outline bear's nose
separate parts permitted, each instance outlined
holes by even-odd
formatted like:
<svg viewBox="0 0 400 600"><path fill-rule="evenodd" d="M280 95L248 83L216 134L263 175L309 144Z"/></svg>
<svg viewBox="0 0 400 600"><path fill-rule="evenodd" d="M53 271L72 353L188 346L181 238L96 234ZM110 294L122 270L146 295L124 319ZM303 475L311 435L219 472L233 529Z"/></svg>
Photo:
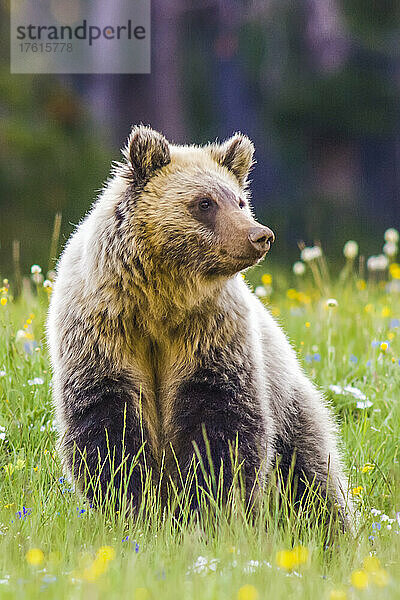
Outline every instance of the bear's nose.
<svg viewBox="0 0 400 600"><path fill-rule="evenodd" d="M261 226L250 229L249 233L248 238L253 247L259 252L264 253L269 249L270 244L274 242L275 238L274 233L268 227Z"/></svg>

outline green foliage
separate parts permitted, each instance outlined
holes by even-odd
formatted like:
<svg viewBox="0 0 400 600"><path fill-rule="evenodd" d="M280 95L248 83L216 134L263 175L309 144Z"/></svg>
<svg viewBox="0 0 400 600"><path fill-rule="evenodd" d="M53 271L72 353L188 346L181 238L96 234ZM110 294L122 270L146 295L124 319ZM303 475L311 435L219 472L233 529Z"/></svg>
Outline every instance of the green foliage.
<svg viewBox="0 0 400 600"><path fill-rule="evenodd" d="M90 205L109 168L111 157L94 126L84 113L74 91L58 82L55 78L34 76L10 76L5 74L3 66L0 72L0 101L3 113L0 125L0 177L2 188L0 238L2 242L0 258L0 271L4 273L6 266L11 260L11 245L13 238L21 241L21 259L23 268L28 269L30 256L36 256L43 264L47 264L48 239L51 234L55 212L61 211L63 215L63 242Z"/></svg>

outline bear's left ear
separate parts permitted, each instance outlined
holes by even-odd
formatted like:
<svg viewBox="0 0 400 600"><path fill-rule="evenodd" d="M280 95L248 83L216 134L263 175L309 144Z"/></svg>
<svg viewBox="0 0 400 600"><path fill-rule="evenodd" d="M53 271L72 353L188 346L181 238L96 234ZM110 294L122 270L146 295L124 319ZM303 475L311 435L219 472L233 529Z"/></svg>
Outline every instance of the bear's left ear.
<svg viewBox="0 0 400 600"><path fill-rule="evenodd" d="M213 159L221 165L227 168L236 176L241 186L247 185L247 178L253 164L254 146L250 139L246 136L240 133L236 133L228 140L221 144L211 144L209 148Z"/></svg>
<svg viewBox="0 0 400 600"><path fill-rule="evenodd" d="M147 126L141 125L133 127L126 146L122 151L131 169L133 179L135 184L140 185L144 185L156 171L169 163L171 159L170 154L170 150L168 142L163 135Z"/></svg>

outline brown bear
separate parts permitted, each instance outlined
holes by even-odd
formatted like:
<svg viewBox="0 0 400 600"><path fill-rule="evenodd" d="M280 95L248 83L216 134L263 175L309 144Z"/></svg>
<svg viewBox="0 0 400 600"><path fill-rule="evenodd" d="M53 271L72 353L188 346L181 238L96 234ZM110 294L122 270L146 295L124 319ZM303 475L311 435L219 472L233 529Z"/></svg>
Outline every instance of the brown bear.
<svg viewBox="0 0 400 600"><path fill-rule="evenodd" d="M146 126L135 126L123 151L124 161L114 165L111 176L93 207L69 240L59 262L55 287L51 300L47 329L54 376L54 401L59 427L61 451L66 463L91 500L107 497L123 493L132 507L139 507L142 495L143 459L155 478L161 469L174 478L178 467L183 479L195 461L203 465L198 481L223 470L223 489L228 490L233 478L232 447L238 452L246 494L267 480L278 463L285 480L291 471L296 479L296 498L300 498L308 484L314 485L340 508L344 521L347 517L346 488L338 449L336 427L324 399L304 373L289 342L265 306L251 293L240 272L263 259L275 237L271 230L255 221L249 202L248 177L253 161L253 144L240 132L222 144L214 143L202 147L172 145L161 134Z"/></svg>

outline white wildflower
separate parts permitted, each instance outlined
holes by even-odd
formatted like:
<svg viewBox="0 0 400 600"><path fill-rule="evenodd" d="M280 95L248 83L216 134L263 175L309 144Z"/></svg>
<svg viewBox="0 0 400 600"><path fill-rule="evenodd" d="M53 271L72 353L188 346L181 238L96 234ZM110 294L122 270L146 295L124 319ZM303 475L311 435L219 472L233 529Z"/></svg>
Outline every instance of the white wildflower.
<svg viewBox="0 0 400 600"><path fill-rule="evenodd" d="M301 261L298 261L294 263L292 268L295 275L300 276L304 275L306 268L305 264Z"/></svg>
<svg viewBox="0 0 400 600"><path fill-rule="evenodd" d="M373 406L373 403L369 400L365 400L367 401L357 401L356 408L359 409L364 410Z"/></svg>
<svg viewBox="0 0 400 600"><path fill-rule="evenodd" d="M43 379L39 377L35 377L27 382L30 386L37 385L41 385L45 382L44 381Z"/></svg>
<svg viewBox="0 0 400 600"><path fill-rule="evenodd" d="M32 275L36 274L40 274L42 270L40 266L35 264L31 266L31 273Z"/></svg>
<svg viewBox="0 0 400 600"><path fill-rule="evenodd" d="M259 298L267 296L267 292L264 286L260 285L255 288L255 293Z"/></svg>
<svg viewBox="0 0 400 600"><path fill-rule="evenodd" d="M398 243L399 239L399 233L397 229L393 228L390 228L386 230L384 234L384 238L386 242Z"/></svg>
<svg viewBox="0 0 400 600"><path fill-rule="evenodd" d="M333 308L338 306L338 301L334 298L329 298L326 302L327 307Z"/></svg>
<svg viewBox="0 0 400 600"><path fill-rule="evenodd" d="M345 244L343 248L343 253L346 258L351 260L355 259L358 254L359 248L358 244L355 240L350 240L345 243Z"/></svg>
<svg viewBox="0 0 400 600"><path fill-rule="evenodd" d="M216 571L220 559L212 559L208 560L205 556L199 556L196 560L194 564L189 568L188 573L189 575L191 572L199 574L206 574L210 571Z"/></svg>
<svg viewBox="0 0 400 600"><path fill-rule="evenodd" d="M365 394L358 388L350 385L348 385L344 388L344 392L346 392L349 394L353 395L356 399L361 400L366 400L367 398Z"/></svg>
<svg viewBox="0 0 400 600"><path fill-rule="evenodd" d="M0 377L5 377L6 375L6 371L2 370L0 370Z"/></svg>
<svg viewBox="0 0 400 600"><path fill-rule="evenodd" d="M17 331L16 336L16 342L18 342L26 338L26 333L25 331L20 329L20 330Z"/></svg>
<svg viewBox="0 0 400 600"><path fill-rule="evenodd" d="M336 394L349 394L351 395L358 400L363 400L364 402L367 398L365 394L358 388L354 386L348 385L343 388L343 387L336 385L329 385L329 389Z"/></svg>
<svg viewBox="0 0 400 600"><path fill-rule="evenodd" d="M260 562L257 560L251 560L244 566L243 571L244 573L249 574L253 573L258 569L260 568Z"/></svg>
<svg viewBox="0 0 400 600"><path fill-rule="evenodd" d="M316 246L312 247L305 247L301 252L301 257L302 261L306 262L306 263L321 257L322 255L322 251L320 247L319 246Z"/></svg>
<svg viewBox="0 0 400 600"><path fill-rule="evenodd" d="M382 512L383 511L373 508L371 510L371 514L374 516L379 516Z"/></svg>
<svg viewBox="0 0 400 600"><path fill-rule="evenodd" d="M53 284L49 279L45 279L47 280L44 280L43 285L44 288L52 288Z"/></svg>
<svg viewBox="0 0 400 600"><path fill-rule="evenodd" d="M390 524L394 523L395 519L390 518L388 515L384 514L382 514L380 518L382 522L386 522Z"/></svg>
<svg viewBox="0 0 400 600"><path fill-rule="evenodd" d="M383 271L387 268L389 263L388 258L383 254L379 254L381 255L373 256L369 257L367 261L367 266L368 270L373 271Z"/></svg>
<svg viewBox="0 0 400 600"><path fill-rule="evenodd" d="M386 242L383 247L383 251L385 255L391 258L395 256L397 254L398 250L397 244L393 242Z"/></svg>
<svg viewBox="0 0 400 600"><path fill-rule="evenodd" d="M343 392L343 388L341 386L335 385L331 384L333 385L329 385L329 389L336 394L342 394Z"/></svg>

